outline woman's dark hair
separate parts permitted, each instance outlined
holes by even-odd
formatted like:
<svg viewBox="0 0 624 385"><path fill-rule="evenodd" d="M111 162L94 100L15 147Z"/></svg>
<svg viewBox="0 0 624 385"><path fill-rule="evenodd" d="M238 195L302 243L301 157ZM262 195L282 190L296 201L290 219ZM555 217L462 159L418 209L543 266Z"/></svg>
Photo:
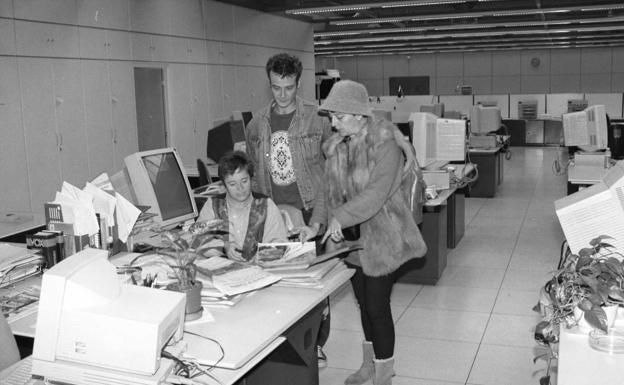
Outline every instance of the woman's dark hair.
<svg viewBox="0 0 624 385"><path fill-rule="evenodd" d="M296 56L290 55L286 53L281 53L273 56L269 59L266 65L266 72L268 77L270 78L270 73L273 72L283 77L295 76L297 83L301 77L302 71L302 64L300 60Z"/></svg>
<svg viewBox="0 0 624 385"><path fill-rule="evenodd" d="M251 178L254 176L254 167L247 155L247 154L241 151L230 151L223 155L220 159L218 163L218 175L221 181L224 181L226 176L232 175L238 170L246 170Z"/></svg>

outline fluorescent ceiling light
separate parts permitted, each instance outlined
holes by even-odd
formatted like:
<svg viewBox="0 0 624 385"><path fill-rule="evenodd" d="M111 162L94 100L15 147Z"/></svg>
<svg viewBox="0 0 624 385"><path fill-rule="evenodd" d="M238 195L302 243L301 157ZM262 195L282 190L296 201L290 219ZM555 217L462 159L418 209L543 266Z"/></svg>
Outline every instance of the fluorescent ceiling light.
<svg viewBox="0 0 624 385"><path fill-rule="evenodd" d="M386 37L353 38L349 39L344 39L333 41L315 41L313 45L322 45L358 43L396 41L423 40L427 39L452 38L484 36L524 35L543 34L555 34L575 32L594 31L605 31L624 30L624 25L616 26L607 26L599 27L578 25L580 26L571 26L565 29L545 29L523 30L490 31L480 32L474 32L457 35L457 33L438 33L432 32L425 35L410 35Z"/></svg>
<svg viewBox="0 0 624 385"><path fill-rule="evenodd" d="M561 25L577 23L582 24L603 23L620 22L624 21L624 15L619 17L603 18L571 19L536 21L485 23L444 25L417 27L387 28L338 31L314 33L314 38L334 37L373 34L409 33L416 32L436 31L470 29L484 29L502 27L506 27L510 28L517 27L541 27L549 25Z"/></svg>
<svg viewBox="0 0 624 385"><path fill-rule="evenodd" d="M398 23L404 21L450 20L451 19L459 19L485 17L521 16L526 15L556 13L566 13L578 11L582 12L601 11L605 10L624 9L624 4L609 4L611 5L564 7L530 9L503 11L477 12L448 14L448 13L418 16L409 16L382 18L366 18L350 20L333 21L329 21L329 24L338 26L347 25L378 24L385 23Z"/></svg>
<svg viewBox="0 0 624 385"><path fill-rule="evenodd" d="M286 14L299 15L340 12L351 11L365 10L377 8L386 8L409 7L428 6L446 4L457 4L470 2L470 0L417 0L415 1L400 1L388 2L368 3L349 5L332 6L324 7L301 8L289 9L284 11ZM479 0L479 2L489 2L502 1L504 0Z"/></svg>

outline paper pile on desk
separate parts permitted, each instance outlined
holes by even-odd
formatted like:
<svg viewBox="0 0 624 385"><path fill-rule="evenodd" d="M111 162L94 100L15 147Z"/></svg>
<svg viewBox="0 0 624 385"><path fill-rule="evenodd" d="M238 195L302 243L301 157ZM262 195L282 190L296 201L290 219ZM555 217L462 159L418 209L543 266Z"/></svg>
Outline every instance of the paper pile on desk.
<svg viewBox="0 0 624 385"><path fill-rule="evenodd" d="M341 260L334 258L305 269L281 270L270 271L275 275L280 276L280 281L276 283L276 286L301 287L308 288L323 288L325 281L342 271L347 269L346 265Z"/></svg>
<svg viewBox="0 0 624 385"><path fill-rule="evenodd" d="M33 250L15 246L5 243L0 243L0 287L14 283L39 272L44 264L44 257L33 252Z"/></svg>
<svg viewBox="0 0 624 385"><path fill-rule="evenodd" d="M232 296L246 292L257 290L277 282L281 278L263 270L258 266L245 264L222 257L212 257L196 261L198 272L198 278L208 287L213 286L221 292L227 295Z"/></svg>

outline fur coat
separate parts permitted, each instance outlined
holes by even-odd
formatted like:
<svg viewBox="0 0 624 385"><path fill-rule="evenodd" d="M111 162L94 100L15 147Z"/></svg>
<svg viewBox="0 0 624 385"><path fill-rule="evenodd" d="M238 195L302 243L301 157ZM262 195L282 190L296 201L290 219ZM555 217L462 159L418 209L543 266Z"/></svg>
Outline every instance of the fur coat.
<svg viewBox="0 0 624 385"><path fill-rule="evenodd" d="M349 138L344 138L336 133L324 143L323 148L327 157L326 166L326 176L328 181L327 198L329 217L335 217L344 229L360 223L360 236L359 243L364 247L359 253L360 263L365 274L371 276L379 276L386 275L396 270L408 260L425 256L427 248L406 201L405 191L401 188L402 180L403 156L394 139L394 127L390 122L367 117L367 123L359 133Z"/></svg>

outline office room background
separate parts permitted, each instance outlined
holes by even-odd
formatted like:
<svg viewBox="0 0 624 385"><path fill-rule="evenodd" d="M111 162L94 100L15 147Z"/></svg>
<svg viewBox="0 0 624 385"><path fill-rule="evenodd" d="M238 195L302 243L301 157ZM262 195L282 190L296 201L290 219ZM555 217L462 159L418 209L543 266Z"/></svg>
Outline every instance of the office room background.
<svg viewBox="0 0 624 385"><path fill-rule="evenodd" d="M342 77L360 81L367 86L371 95L389 95L389 76L429 76L431 95L453 95L458 84L470 84L475 94L556 93L615 93L624 90L624 48L569 49L356 57L314 58L313 24L213 1L200 0L0 0L0 181L0 210L39 211L64 180L79 186L103 172L113 173L120 170L124 156L141 149L137 127L135 68L162 69L163 84L162 109L167 145L176 147L188 167L199 157L205 157L206 132L220 119L227 118L233 110L255 110L270 100L264 68L267 58L274 53L285 51L300 56L304 67L300 94L309 100L315 97L315 72L328 68L340 69Z"/></svg>

